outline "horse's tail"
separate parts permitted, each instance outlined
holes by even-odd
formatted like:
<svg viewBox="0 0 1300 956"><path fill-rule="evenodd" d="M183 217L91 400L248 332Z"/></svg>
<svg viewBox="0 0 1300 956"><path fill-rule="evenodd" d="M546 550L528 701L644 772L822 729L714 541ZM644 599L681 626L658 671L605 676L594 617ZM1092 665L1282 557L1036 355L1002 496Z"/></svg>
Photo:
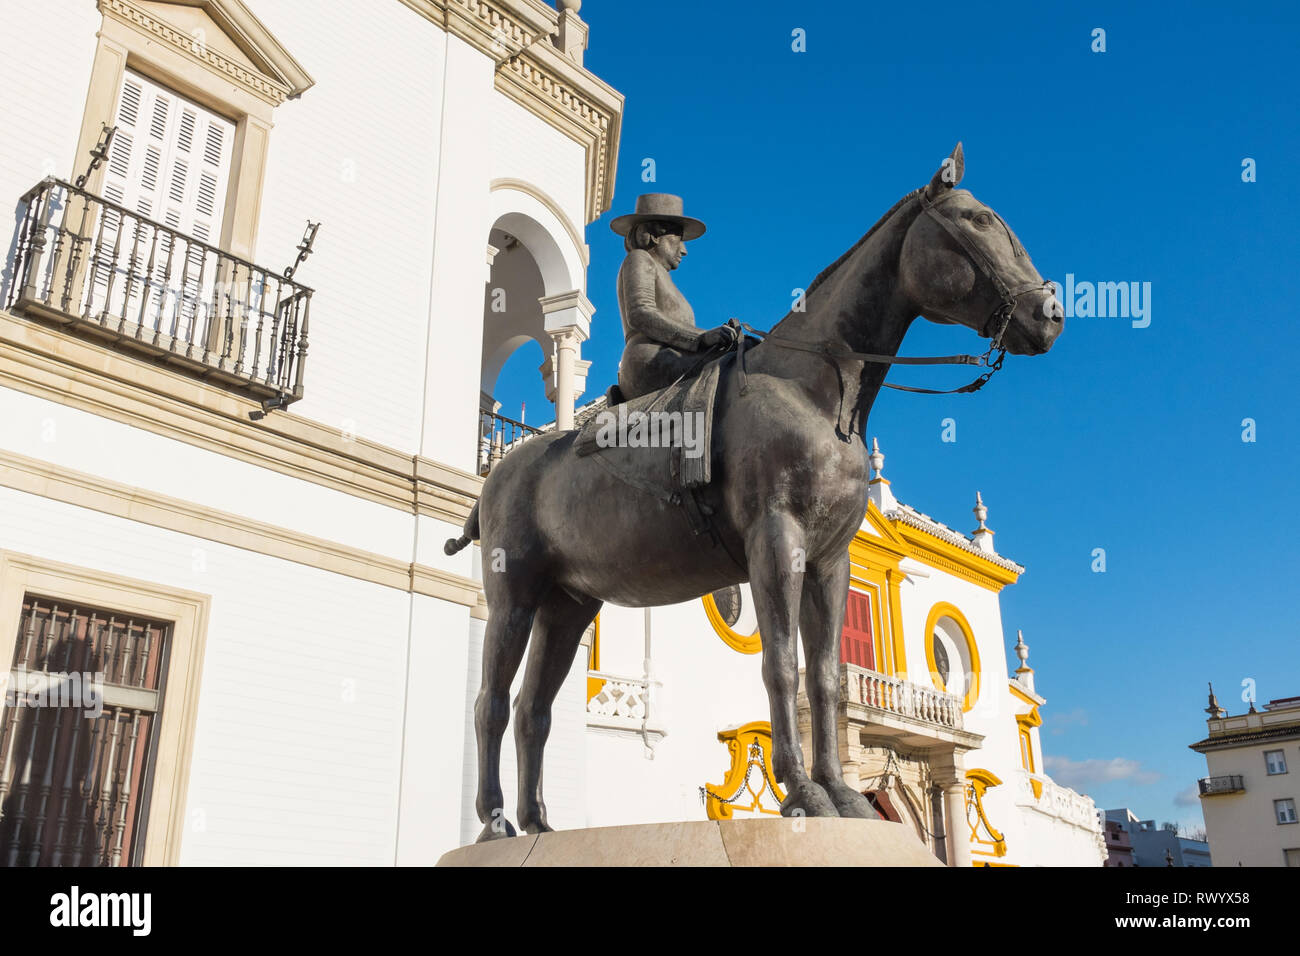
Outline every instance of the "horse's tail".
<svg viewBox="0 0 1300 956"><path fill-rule="evenodd" d="M448 538L444 545L444 552L448 555L456 554L480 536L479 527L479 502L476 501L463 527L464 534L458 538Z"/></svg>

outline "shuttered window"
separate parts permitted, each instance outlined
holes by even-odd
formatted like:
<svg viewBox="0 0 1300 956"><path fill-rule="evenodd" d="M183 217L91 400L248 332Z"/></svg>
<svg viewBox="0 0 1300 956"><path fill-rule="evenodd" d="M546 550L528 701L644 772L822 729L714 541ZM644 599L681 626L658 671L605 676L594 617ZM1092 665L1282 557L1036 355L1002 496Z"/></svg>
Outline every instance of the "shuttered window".
<svg viewBox="0 0 1300 956"><path fill-rule="evenodd" d="M115 123L117 127L105 169L103 197L195 240L216 246L220 239L234 137L234 125L226 119L134 72L125 72ZM182 303L180 332L188 338L197 300L208 298L215 277L204 272L204 251L182 239L174 250L172 233L147 226L121 228L121 215L105 208L102 246L116 254L97 258L92 271L89 313L146 317L158 312L159 296L174 296ZM150 302L138 301L147 293Z"/></svg>
<svg viewBox="0 0 1300 956"><path fill-rule="evenodd" d="M875 670L874 650L871 617L870 600L867 594L850 589L848 593L848 598L842 635L840 662L849 663L871 670Z"/></svg>
<svg viewBox="0 0 1300 956"><path fill-rule="evenodd" d="M202 241L215 244L220 237L234 134L233 123L134 72L126 71L116 121L118 129L110 153L103 188L108 199Z"/></svg>

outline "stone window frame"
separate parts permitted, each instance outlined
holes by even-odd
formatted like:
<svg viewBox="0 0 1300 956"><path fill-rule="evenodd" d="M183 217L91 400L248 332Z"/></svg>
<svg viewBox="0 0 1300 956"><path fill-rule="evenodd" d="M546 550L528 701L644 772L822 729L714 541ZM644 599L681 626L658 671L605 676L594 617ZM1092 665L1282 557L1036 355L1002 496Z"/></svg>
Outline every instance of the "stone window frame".
<svg viewBox="0 0 1300 956"><path fill-rule="evenodd" d="M149 814L144 833L143 866L177 866L185 830L186 804L211 601L207 595L15 552L0 551L0 657L7 675L20 627L23 599L30 594L167 622L171 625L171 643L167 671L162 685L166 688L154 762Z"/></svg>
<svg viewBox="0 0 1300 956"><path fill-rule="evenodd" d="M210 240L222 250L251 262L254 258L274 108L314 85L314 81L240 0L161 0L174 7L198 9L258 68L252 69L207 41L198 30L185 31L182 24L194 14L184 14L173 23L133 0L96 0L103 17L93 58L86 103L74 158L74 175L84 170L105 125L113 126L125 74L129 69L221 115L236 125L221 232ZM85 188L99 194L105 171L101 166L89 179Z"/></svg>

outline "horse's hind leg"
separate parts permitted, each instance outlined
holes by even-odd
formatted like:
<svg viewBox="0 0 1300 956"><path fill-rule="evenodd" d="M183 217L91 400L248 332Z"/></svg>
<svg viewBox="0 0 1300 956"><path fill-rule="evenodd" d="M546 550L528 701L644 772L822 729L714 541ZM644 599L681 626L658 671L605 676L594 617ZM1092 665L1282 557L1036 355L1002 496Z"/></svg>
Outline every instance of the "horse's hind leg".
<svg viewBox="0 0 1300 956"><path fill-rule="evenodd" d="M811 777L824 788L842 817L878 818L877 814L865 797L844 782L838 745L836 713L839 693L839 653L849 579L849 556L846 550L818 566L809 565L805 576L800 607L800 629L805 652L806 692L810 703L813 759Z"/></svg>
<svg viewBox="0 0 1300 956"><path fill-rule="evenodd" d="M523 684L515 709L515 731L518 766L518 824L528 833L550 832L542 790L543 752L551 726L553 702L570 670L583 633L601 608L602 602L591 598L575 599L555 586L540 606L534 623L532 641Z"/></svg>
<svg viewBox="0 0 1300 956"><path fill-rule="evenodd" d="M490 606L483 648L481 687L476 700L475 711L479 784L476 805L477 815L485 825L477 842L515 836L515 831L504 815L504 799L500 782L500 762L501 742L509 717L509 690L522 658L534 617L535 605L509 604Z"/></svg>

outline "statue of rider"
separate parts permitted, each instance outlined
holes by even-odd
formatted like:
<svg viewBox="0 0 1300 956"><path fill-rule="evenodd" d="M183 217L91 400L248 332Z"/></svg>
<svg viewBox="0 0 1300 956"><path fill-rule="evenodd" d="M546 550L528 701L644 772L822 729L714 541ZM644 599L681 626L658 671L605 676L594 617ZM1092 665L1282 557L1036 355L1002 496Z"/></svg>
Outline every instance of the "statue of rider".
<svg viewBox="0 0 1300 956"><path fill-rule="evenodd" d="M672 194L652 193L638 196L634 213L616 217L610 224L614 232L625 237L626 256L617 276L617 295L625 338L617 385L610 390L610 404L632 399L665 387L699 370L710 350L724 350L736 342L737 330L728 324L704 331L696 327L692 307L669 276L687 254L686 243L706 232L703 221L683 215L683 199Z"/></svg>

